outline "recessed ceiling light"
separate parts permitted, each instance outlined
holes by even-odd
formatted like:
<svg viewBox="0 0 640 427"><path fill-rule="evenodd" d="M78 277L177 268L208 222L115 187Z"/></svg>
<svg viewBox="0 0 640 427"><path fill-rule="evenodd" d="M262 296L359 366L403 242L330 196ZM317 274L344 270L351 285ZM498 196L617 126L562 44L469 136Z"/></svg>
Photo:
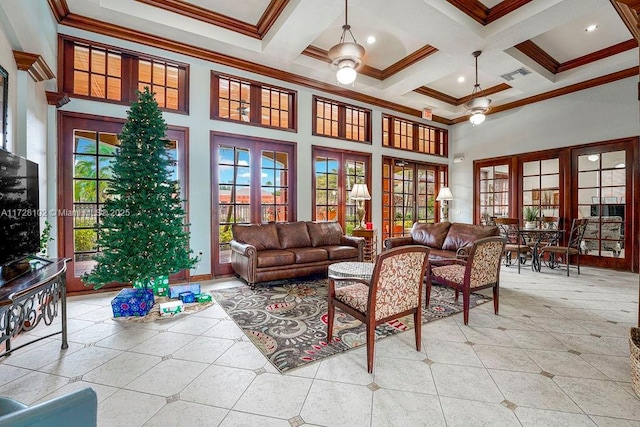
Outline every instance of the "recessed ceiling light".
<svg viewBox="0 0 640 427"><path fill-rule="evenodd" d="M592 32L599 28L600 27L596 24L591 24L585 28L585 31L590 32Z"/></svg>
<svg viewBox="0 0 640 427"><path fill-rule="evenodd" d="M463 83L465 81L465 77L464 76L460 76L457 78L457 82L459 83Z"/></svg>
<svg viewBox="0 0 640 427"><path fill-rule="evenodd" d="M372 44L376 42L376 37L372 35L368 36L366 40L367 44Z"/></svg>
<svg viewBox="0 0 640 427"><path fill-rule="evenodd" d="M599 157L597 154L593 154L588 156L588 160L593 162L598 161Z"/></svg>
<svg viewBox="0 0 640 427"><path fill-rule="evenodd" d="M618 163L620 164L616 164L615 167L616 168L625 168L625 163Z"/></svg>

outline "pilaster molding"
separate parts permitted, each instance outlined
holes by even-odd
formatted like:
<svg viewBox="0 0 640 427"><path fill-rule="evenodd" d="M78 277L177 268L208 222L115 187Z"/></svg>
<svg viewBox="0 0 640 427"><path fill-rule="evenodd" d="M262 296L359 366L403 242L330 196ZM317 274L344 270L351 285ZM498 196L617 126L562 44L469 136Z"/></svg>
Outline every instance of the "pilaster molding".
<svg viewBox="0 0 640 427"><path fill-rule="evenodd" d="M27 72L32 77L34 81L39 82L55 78L54 74L41 55L18 51L14 50L13 53L18 70Z"/></svg>

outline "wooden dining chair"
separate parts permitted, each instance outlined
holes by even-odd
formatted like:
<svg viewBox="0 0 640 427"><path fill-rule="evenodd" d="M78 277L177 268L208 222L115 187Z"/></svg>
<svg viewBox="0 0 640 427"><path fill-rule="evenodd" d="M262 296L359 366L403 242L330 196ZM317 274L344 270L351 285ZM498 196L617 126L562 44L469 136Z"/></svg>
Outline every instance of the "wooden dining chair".
<svg viewBox="0 0 640 427"><path fill-rule="evenodd" d="M549 258L546 265L551 268L555 268L559 266L558 257L563 256L566 266L567 276L569 276L570 260L573 255L576 260L577 273L580 274L580 254L581 250L580 245L585 233L589 220L588 218L583 218L581 219L573 219L569 237L566 246L554 245L543 246L541 249L542 255L547 254Z"/></svg>
<svg viewBox="0 0 640 427"><path fill-rule="evenodd" d="M409 245L387 250L377 257L371 278L369 279L329 275L328 319L327 340L332 341L335 310L337 308L363 322L366 326L367 364L368 372L372 373L374 358L375 330L377 325L411 314L414 316L416 350L420 352L421 346L422 306L422 292L424 279L428 262L429 248L421 245ZM340 288L335 287L336 282L349 282Z"/></svg>
<svg viewBox="0 0 640 427"><path fill-rule="evenodd" d="M489 288L493 288L494 313L498 315L499 305L499 283L501 258L504 252L505 240L498 236L480 239L475 242L467 260L439 260L430 262L427 274L426 306L429 307L431 288L433 283L451 287L455 290L455 300L458 301L460 291L463 295L463 309L464 325L468 324L471 291Z"/></svg>
<svg viewBox="0 0 640 427"><path fill-rule="evenodd" d="M518 269L518 273L520 273L521 265L526 263L527 254L531 253L532 249L527 243L523 236L519 231L519 220L516 218L496 218L495 223L498 227L500 231L500 235L504 238L506 242L504 252L504 262L507 266L512 265L514 256L515 256Z"/></svg>

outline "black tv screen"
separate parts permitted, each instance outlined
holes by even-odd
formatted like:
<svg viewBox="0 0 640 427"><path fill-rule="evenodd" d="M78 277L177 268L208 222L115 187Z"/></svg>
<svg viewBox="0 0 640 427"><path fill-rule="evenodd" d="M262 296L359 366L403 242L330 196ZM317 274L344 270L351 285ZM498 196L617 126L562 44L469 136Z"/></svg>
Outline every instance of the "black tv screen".
<svg viewBox="0 0 640 427"><path fill-rule="evenodd" d="M4 266L33 254L39 253L40 248L39 199L38 164L0 149L0 266Z"/></svg>

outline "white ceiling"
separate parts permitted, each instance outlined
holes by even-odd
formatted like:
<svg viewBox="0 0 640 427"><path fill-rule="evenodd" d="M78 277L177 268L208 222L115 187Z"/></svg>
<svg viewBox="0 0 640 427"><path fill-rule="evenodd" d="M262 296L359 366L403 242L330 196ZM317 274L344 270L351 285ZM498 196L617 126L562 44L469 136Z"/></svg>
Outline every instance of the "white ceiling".
<svg viewBox="0 0 640 427"><path fill-rule="evenodd" d="M561 73L551 73L513 47L530 39L558 62L563 63L631 39L632 36L608 0L535 0L486 25L482 25L445 0L349 0L348 17L354 36L366 49L365 64L381 71L427 45L437 48L437 52L382 80L361 74L349 89L415 109L432 108L434 115L453 120L465 114L463 107L414 92L416 88L425 87L455 98L470 95L474 85L474 50L483 50L479 60L479 82L484 90L506 82L513 88L490 95L494 106L504 104L622 70L638 65L638 47ZM70 11L77 14L276 68L337 86L335 73L327 63L301 53L309 46L327 50L339 41L345 19L343 0L290 0L274 24L261 39L133 0L67 0ZM270 0L182 0L200 7L255 26L269 4ZM500 76L523 66L533 73L508 83ZM482 0L480 4L490 8L500 4L501 0ZM599 29L591 34L583 29L592 23L599 23ZM373 34L377 40L372 46L365 42ZM457 83L458 76L465 76L465 83Z"/></svg>

